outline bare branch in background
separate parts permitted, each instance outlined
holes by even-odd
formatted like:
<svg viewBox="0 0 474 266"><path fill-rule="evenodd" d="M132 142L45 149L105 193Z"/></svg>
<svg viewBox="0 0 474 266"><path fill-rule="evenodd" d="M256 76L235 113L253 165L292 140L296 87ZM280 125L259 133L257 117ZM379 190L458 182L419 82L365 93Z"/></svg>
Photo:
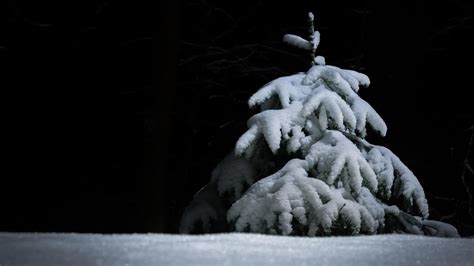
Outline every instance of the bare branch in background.
<svg viewBox="0 0 474 266"><path fill-rule="evenodd" d="M462 181L466 192L468 197L469 214L473 219L474 217L473 200L472 190L471 192L471 187L467 180L467 176L470 175L471 179L474 174L474 173L473 169L471 165L470 158L472 150L472 147L474 135L474 126L471 126L468 130L471 134L471 136L468 145L465 158L463 164L463 170L461 176Z"/></svg>

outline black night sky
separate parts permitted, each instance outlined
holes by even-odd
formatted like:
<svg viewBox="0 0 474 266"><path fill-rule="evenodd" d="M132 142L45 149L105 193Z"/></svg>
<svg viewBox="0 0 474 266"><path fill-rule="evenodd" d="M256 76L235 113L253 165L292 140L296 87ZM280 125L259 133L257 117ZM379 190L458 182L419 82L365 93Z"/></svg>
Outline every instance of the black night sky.
<svg viewBox="0 0 474 266"><path fill-rule="evenodd" d="M474 120L472 91L474 70L474 2L457 0L425 1L301 1L228 1L196 0L140 1L121 2L104 0L88 1L28 1L8 0L6 8L1 8L0 48L1 84L4 120L3 154L5 167L1 179L0 231L98 232L103 233L159 232L176 233L181 213L196 191L208 182L212 169L231 149L246 127L246 120L256 111L248 110L246 100L260 87L275 78L309 69L305 52L285 45L281 40L285 33L305 35L307 31L307 12L315 13L317 29L322 33L318 52L330 64L363 72L371 78L371 87L361 90L361 96L376 109L388 125L387 138L367 137L370 142L388 147L415 173L425 190L431 209L431 219L453 223L463 235L474 235L474 218L468 214L469 202L466 186L474 191L474 175L465 174L465 185L461 178Z"/></svg>

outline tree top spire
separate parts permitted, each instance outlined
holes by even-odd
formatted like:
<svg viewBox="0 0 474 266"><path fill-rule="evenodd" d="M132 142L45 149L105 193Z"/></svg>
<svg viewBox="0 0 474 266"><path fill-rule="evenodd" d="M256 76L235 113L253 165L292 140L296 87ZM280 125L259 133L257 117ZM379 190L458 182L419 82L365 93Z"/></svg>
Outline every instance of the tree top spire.
<svg viewBox="0 0 474 266"><path fill-rule="evenodd" d="M284 34L283 41L293 46L303 49L311 51L311 65L325 65L325 61L324 57L320 56L316 56L316 50L319 45L320 41L320 35L319 31L314 31L314 16L312 12L308 12L309 32L309 36L308 40L296 35L290 34Z"/></svg>

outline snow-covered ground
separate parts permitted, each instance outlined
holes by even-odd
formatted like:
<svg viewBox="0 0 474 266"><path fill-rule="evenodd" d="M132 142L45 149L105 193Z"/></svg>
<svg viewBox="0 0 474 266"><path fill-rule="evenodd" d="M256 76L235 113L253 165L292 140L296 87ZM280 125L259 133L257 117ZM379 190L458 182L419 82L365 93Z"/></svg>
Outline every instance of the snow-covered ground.
<svg viewBox="0 0 474 266"><path fill-rule="evenodd" d="M457 239L439 238L408 235L390 235L347 237L305 238L248 234L221 234L196 236L186 235L146 234L122 235L74 234L0 233L0 265L172 265L316 265L474 265L474 239Z"/></svg>

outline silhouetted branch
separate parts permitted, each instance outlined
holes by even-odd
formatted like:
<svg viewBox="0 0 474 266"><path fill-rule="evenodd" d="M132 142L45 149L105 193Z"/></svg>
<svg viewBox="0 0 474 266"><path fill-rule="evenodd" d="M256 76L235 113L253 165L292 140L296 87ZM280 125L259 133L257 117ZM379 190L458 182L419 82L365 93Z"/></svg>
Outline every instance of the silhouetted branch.
<svg viewBox="0 0 474 266"><path fill-rule="evenodd" d="M471 189L470 184L468 184L466 177L468 173L473 174L474 174L474 172L470 164L469 160L473 142L474 134L474 126L469 127L469 131L471 131L471 136L469 141L465 158L463 163L463 170L461 176L462 181L465 188L465 190L468 196L469 215L473 218L474 218L473 202L473 197Z"/></svg>

